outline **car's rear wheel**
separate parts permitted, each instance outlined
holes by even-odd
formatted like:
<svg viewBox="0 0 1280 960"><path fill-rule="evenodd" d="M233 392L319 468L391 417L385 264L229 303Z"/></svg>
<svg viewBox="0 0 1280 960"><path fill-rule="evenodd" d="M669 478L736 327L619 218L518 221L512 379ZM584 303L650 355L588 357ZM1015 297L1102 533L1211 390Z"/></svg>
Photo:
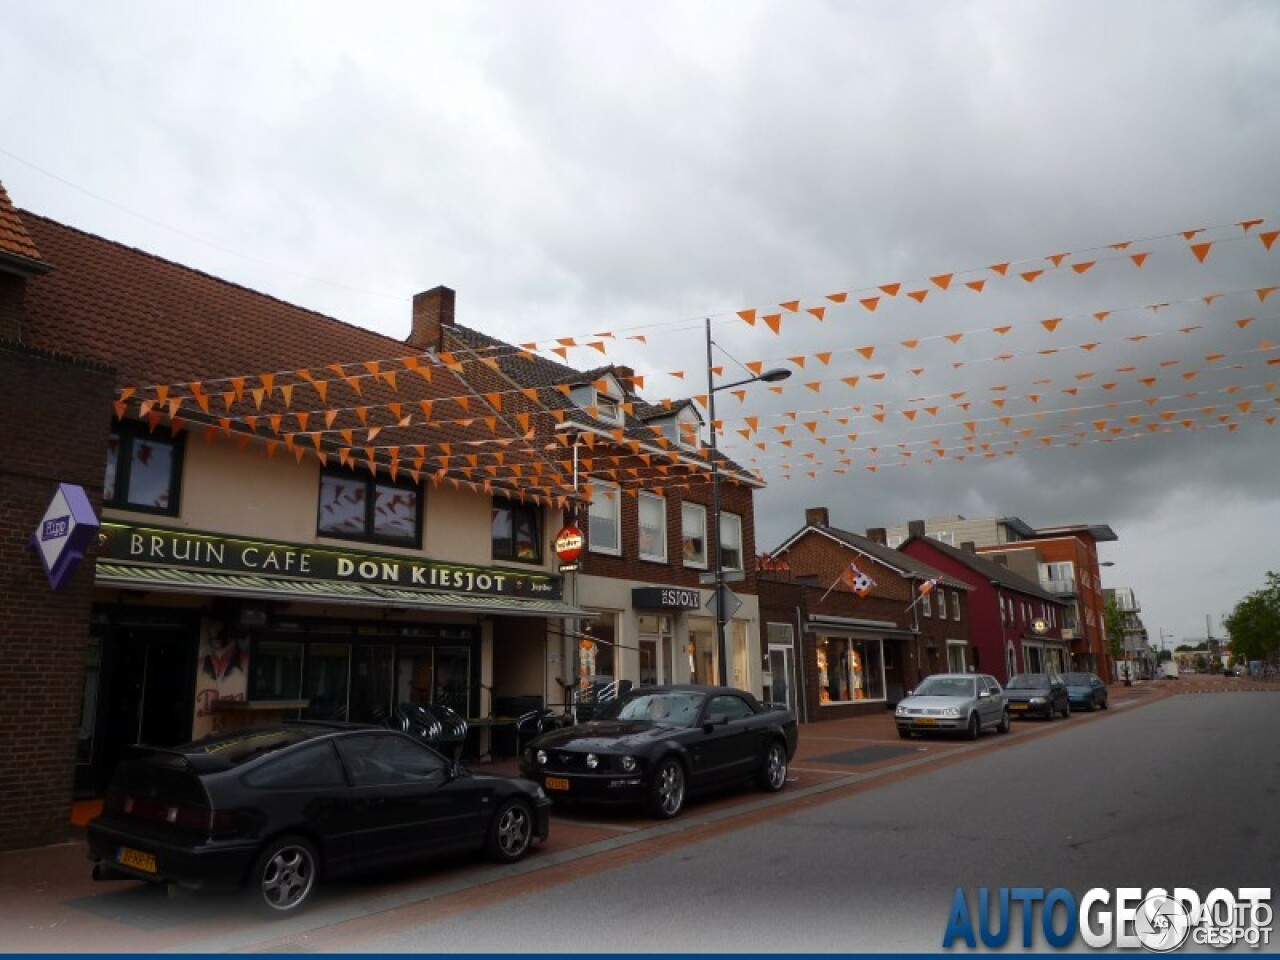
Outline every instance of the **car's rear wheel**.
<svg viewBox="0 0 1280 960"><path fill-rule="evenodd" d="M786 750L783 742L774 740L767 749L764 762L758 774L757 781L761 789L770 792L780 791L786 784L788 769Z"/></svg>
<svg viewBox="0 0 1280 960"><path fill-rule="evenodd" d="M977 740L980 734L981 725L977 714L971 714L969 718L966 733L968 740Z"/></svg>
<svg viewBox="0 0 1280 960"><path fill-rule="evenodd" d="M311 843L300 836L286 836L277 839L267 846L256 862L251 877L251 892L256 906L271 916L282 916L298 912L309 900L315 888L319 870L319 858Z"/></svg>
<svg viewBox="0 0 1280 960"><path fill-rule="evenodd" d="M1010 732L1011 728L1011 717L1007 707L1002 713L1001 719L997 727L997 731L1002 734L1006 734Z"/></svg>
<svg viewBox="0 0 1280 960"><path fill-rule="evenodd" d="M673 758L666 758L660 762L655 772L651 788L650 807L655 816L668 820L678 815L684 805L686 789L686 780L684 768L679 761Z"/></svg>
<svg viewBox="0 0 1280 960"><path fill-rule="evenodd" d="M1104 697L1101 703L1101 709L1105 710L1109 709L1109 698Z"/></svg>
<svg viewBox="0 0 1280 960"><path fill-rule="evenodd" d="M1064 702L1064 706L1062 712L1062 716L1067 719L1071 713L1071 708L1070 701L1068 700Z"/></svg>
<svg viewBox="0 0 1280 960"><path fill-rule="evenodd" d="M510 800L501 806L491 821L486 840L486 854L491 860L501 863L515 862L526 854L533 840L533 813L527 804L519 800Z"/></svg>

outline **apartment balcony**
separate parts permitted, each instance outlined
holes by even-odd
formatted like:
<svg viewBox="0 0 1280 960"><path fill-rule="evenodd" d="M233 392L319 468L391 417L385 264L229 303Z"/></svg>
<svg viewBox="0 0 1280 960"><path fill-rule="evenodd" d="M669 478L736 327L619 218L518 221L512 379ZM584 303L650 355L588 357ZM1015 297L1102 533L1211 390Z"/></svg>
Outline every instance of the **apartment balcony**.
<svg viewBox="0 0 1280 960"><path fill-rule="evenodd" d="M1040 583L1041 587L1047 591L1056 595L1065 596L1074 596L1077 592L1077 585L1075 579L1063 579L1041 578Z"/></svg>

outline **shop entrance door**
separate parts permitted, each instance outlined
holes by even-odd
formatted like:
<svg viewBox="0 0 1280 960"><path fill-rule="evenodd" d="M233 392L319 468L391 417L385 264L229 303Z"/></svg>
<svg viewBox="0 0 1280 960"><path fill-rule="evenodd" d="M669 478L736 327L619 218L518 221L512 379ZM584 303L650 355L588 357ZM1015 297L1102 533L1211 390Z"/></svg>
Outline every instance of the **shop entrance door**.
<svg viewBox="0 0 1280 960"><path fill-rule="evenodd" d="M171 747L190 738L194 709L194 684L198 634L195 625L161 624L118 626L104 631L97 726L91 775L96 792L103 792L126 746L137 743Z"/></svg>
<svg viewBox="0 0 1280 960"><path fill-rule="evenodd" d="M765 699L772 702L785 703L793 712L797 710L794 677L794 649L788 645L770 645L768 650L769 668L769 683L764 690Z"/></svg>

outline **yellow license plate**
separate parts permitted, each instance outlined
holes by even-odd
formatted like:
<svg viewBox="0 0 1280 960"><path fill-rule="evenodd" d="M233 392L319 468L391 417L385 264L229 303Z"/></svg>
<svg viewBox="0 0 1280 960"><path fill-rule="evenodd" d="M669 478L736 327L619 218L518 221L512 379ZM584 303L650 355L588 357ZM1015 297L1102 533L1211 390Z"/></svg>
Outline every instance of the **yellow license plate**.
<svg viewBox="0 0 1280 960"><path fill-rule="evenodd" d="M1009 709L1015 711L1025 711L1028 705L1021 703L1009 703Z"/></svg>
<svg viewBox="0 0 1280 960"><path fill-rule="evenodd" d="M545 777L545 785L546 789L551 790L568 791L570 788L570 781L564 778L550 777Z"/></svg>
<svg viewBox="0 0 1280 960"><path fill-rule="evenodd" d="M154 854L144 852L125 847L121 847L118 852L118 863L149 873L155 873L157 869L156 860Z"/></svg>
<svg viewBox="0 0 1280 960"><path fill-rule="evenodd" d="M932 718L918 718L914 721L917 726L935 726L938 722Z"/></svg>

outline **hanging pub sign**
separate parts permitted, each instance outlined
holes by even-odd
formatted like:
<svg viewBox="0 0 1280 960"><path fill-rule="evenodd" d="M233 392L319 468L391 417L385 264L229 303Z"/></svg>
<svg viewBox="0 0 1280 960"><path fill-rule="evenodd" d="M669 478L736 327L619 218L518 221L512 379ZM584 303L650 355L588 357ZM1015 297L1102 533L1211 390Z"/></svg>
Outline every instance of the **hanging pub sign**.
<svg viewBox="0 0 1280 960"><path fill-rule="evenodd" d="M554 542L554 549L559 560L564 564L573 564L581 554L584 544L584 538L582 532L573 525L566 525L557 535Z"/></svg>
<svg viewBox="0 0 1280 960"><path fill-rule="evenodd" d="M83 488L77 485L60 484L32 537L32 545L38 552L53 590L60 590L68 583L99 530L98 520Z"/></svg>

